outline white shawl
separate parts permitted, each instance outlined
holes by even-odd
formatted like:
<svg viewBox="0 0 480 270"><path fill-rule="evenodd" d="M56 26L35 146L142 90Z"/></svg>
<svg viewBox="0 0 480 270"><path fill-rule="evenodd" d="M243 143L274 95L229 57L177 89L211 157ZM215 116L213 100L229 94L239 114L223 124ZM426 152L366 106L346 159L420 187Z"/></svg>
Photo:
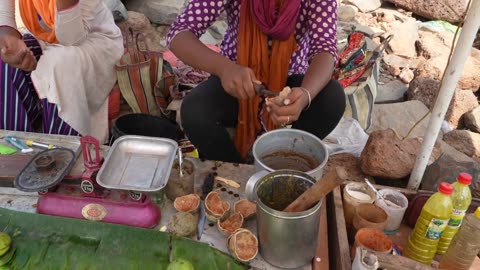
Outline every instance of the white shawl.
<svg viewBox="0 0 480 270"><path fill-rule="evenodd" d="M101 0L80 0L79 4L72 8L57 13L56 22L56 34L59 44L51 44L40 42L43 50L43 54L38 62L37 69L31 73L31 77L40 98L44 98L58 106L59 116L82 135L91 134L103 142L107 139L108 131L108 95L116 80L115 64L120 58L123 53L123 41L120 29L115 25L112 14ZM0 0L0 25L15 27L15 0Z"/></svg>

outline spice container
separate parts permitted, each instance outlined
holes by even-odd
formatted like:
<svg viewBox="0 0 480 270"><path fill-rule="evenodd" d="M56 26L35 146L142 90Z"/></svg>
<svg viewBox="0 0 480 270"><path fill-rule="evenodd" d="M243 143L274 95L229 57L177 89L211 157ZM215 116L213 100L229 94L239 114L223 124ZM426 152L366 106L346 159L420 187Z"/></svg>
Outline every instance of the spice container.
<svg viewBox="0 0 480 270"><path fill-rule="evenodd" d="M392 240L381 231L373 228L362 228L356 233L355 237L355 241L351 251L352 258L354 258L356 253L356 247L362 247L368 250L380 253L390 254L393 248L393 244Z"/></svg>
<svg viewBox="0 0 480 270"><path fill-rule="evenodd" d="M193 162L187 159L183 159L182 170L183 174L184 175L180 176L179 165L178 161L176 160L173 165L168 182L166 188L166 194L167 198L173 201L178 197L194 193L194 180L195 170Z"/></svg>
<svg viewBox="0 0 480 270"><path fill-rule="evenodd" d="M388 216L387 222L384 231L387 235L394 234L399 228L403 219L406 210L408 206L408 199L400 192L395 190L389 189L383 189L378 192L387 202L379 198L375 201L375 205L379 206L380 208L384 209Z"/></svg>
<svg viewBox="0 0 480 270"><path fill-rule="evenodd" d="M356 207L356 211L353 220L353 226L355 230L359 230L363 228L374 228L383 231L386 225L388 216L384 210L378 206L371 204L361 204Z"/></svg>
<svg viewBox="0 0 480 270"><path fill-rule="evenodd" d="M355 214L355 208L359 205L364 203L368 203L372 204L376 199L376 195L366 184L360 183L350 183L345 186L343 193L343 202L345 219L347 227L352 227L353 223L353 218Z"/></svg>

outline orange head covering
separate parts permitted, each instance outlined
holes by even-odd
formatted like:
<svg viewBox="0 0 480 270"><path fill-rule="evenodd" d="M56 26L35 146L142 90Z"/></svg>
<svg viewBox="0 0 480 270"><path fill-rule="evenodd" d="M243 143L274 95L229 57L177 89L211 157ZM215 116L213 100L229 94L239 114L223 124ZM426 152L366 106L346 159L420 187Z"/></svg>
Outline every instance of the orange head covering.
<svg viewBox="0 0 480 270"><path fill-rule="evenodd" d="M269 56L268 42L268 38L266 34L261 31L250 12L252 4L250 0L242 0L241 6L239 31L237 53L237 60L238 64L252 69L258 79L270 89L274 91L280 91L285 87L287 79L291 56L297 48L297 44L292 31L288 39L283 41L277 40L273 40L271 52ZM257 135L261 130L261 125L258 118L259 111L260 97L256 97L252 99L239 101L239 112L235 140L235 146L244 159L255 140ZM275 128L267 111L264 109L263 118L268 130L271 130ZM278 3L280 7L289 0L283 0Z"/></svg>
<svg viewBox="0 0 480 270"><path fill-rule="evenodd" d="M20 13L23 21L28 30L36 37L39 39L49 43L58 43L55 33L56 0L20 0L19 7L20 5ZM39 16L40 16L43 22L50 30L46 29L40 25Z"/></svg>

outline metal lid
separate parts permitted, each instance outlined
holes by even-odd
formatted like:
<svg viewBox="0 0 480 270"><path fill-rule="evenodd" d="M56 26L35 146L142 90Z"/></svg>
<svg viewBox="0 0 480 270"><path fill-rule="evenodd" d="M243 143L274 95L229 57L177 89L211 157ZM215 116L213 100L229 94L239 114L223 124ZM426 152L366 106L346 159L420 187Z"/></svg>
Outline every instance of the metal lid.
<svg viewBox="0 0 480 270"><path fill-rule="evenodd" d="M36 192L48 189L56 185L63 180L66 174L70 171L74 164L76 158L75 154L72 150L65 148L57 148L43 151L35 155L16 177L13 185L18 189L25 192Z"/></svg>

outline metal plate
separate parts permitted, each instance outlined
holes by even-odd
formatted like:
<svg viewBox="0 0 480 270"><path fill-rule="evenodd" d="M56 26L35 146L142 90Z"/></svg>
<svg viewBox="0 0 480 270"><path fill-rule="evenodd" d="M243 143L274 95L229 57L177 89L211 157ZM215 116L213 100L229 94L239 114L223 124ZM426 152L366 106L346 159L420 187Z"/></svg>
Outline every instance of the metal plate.
<svg viewBox="0 0 480 270"><path fill-rule="evenodd" d="M42 151L33 157L15 179L14 186L21 191L30 192L36 192L48 189L58 184L72 168L75 161L76 155L72 150L64 148L59 148Z"/></svg>
<svg viewBox="0 0 480 270"><path fill-rule="evenodd" d="M166 186L171 170L178 146L176 142L171 139L128 135L121 137L115 141L109 153L97 176L97 182L102 186L109 189L114 189L135 191L142 192L155 192L160 190Z"/></svg>

